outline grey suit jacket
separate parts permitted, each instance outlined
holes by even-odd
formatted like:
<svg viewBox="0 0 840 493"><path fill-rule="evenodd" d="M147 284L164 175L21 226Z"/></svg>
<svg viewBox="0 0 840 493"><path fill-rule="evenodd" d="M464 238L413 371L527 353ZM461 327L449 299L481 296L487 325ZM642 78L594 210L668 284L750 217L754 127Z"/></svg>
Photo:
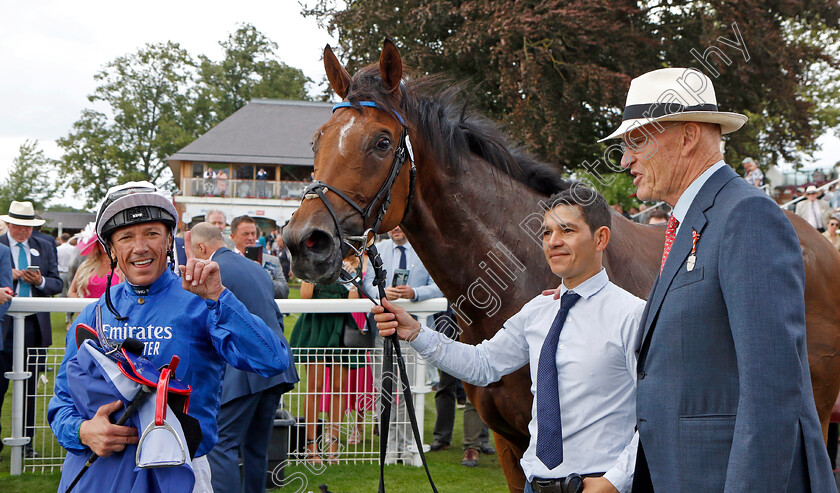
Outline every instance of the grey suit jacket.
<svg viewBox="0 0 840 493"><path fill-rule="evenodd" d="M637 386L637 419L641 453L647 460L647 471L638 461L635 482L641 484L648 473L656 492L819 492L836 491L813 398L805 340L804 267L797 236L788 219L773 201L725 167L713 174L699 192L684 219L662 273L651 292L642 321L643 334L639 351ZM698 233L695 268L688 270L687 261L692 249L692 230Z"/></svg>
<svg viewBox="0 0 840 493"><path fill-rule="evenodd" d="M244 304L248 311L262 319L282 341L288 344L283 333L283 316L274 301L272 284L267 272L255 262L223 247L213 255L213 260L219 264L223 285L228 289ZM277 376L266 378L254 373L242 371L227 364L222 385L221 403L225 404L239 397L256 393L281 384L284 392L292 389L299 380L295 367L292 363L287 370Z"/></svg>

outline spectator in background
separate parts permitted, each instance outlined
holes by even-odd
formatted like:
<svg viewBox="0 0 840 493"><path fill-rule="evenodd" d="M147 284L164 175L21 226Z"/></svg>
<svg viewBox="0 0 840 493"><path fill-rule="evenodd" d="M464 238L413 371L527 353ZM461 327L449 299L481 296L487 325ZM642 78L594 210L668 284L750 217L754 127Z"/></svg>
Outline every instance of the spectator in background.
<svg viewBox="0 0 840 493"><path fill-rule="evenodd" d="M826 231L822 233L832 244L836 250L840 251L840 236L838 236L838 226L840 226L840 220L835 216L831 216L828 222L828 226Z"/></svg>
<svg viewBox="0 0 840 493"><path fill-rule="evenodd" d="M639 208L635 207L636 206L631 206L629 210L629 215L631 220L635 222L639 222L639 217L637 216L640 212Z"/></svg>
<svg viewBox="0 0 840 493"><path fill-rule="evenodd" d="M61 245L57 247L57 257L58 271L64 285L61 296L66 297L71 279L68 279L68 274L70 266L74 258L79 255L79 251L74 246L70 244L71 235L64 233L60 236Z"/></svg>
<svg viewBox="0 0 840 493"><path fill-rule="evenodd" d="M631 218L630 214L625 211L624 211L623 207L620 203L616 203L611 206L616 212L617 212L627 219L632 221L632 216Z"/></svg>
<svg viewBox="0 0 840 493"><path fill-rule="evenodd" d="M456 415L456 397L459 380L450 374L438 369L440 378L436 388L435 399L436 417L433 434L433 440L429 447L432 452L447 449L451 444ZM494 455L496 450L489 444L489 431L470 402L466 402L463 418L463 426L464 430L463 441L465 453L462 465L469 467L477 467L479 453ZM444 317L435 316L434 330L456 341L460 330L454 325L455 313L449 308L445 313Z"/></svg>
<svg viewBox="0 0 840 493"><path fill-rule="evenodd" d="M226 216L221 210L212 209L205 212L205 221L215 226L221 231L225 245L225 247L231 250L235 250L235 246L230 236L230 232L227 228Z"/></svg>
<svg viewBox="0 0 840 493"><path fill-rule="evenodd" d="M805 220L820 232L824 232L831 212L831 209L828 203L822 200L818 199L819 191L815 186L808 186L805 192L807 200L800 201L796 206L796 214Z"/></svg>
<svg viewBox="0 0 840 493"><path fill-rule="evenodd" d="M376 246L389 277L386 281L385 295L387 300L406 299L413 301L421 301L432 298L443 297L442 293L423 265L401 228L397 226L388 233L390 239L381 242ZM386 463L407 462L413 458L407 447L413 440L410 427L404 424L408 422L405 403L400 395L392 405L387 451ZM373 274L368 274L363 281L365 291L374 298L379 298L378 289L373 286ZM381 382L382 363L374 364L374 382ZM377 334L375 340L376 347L384 347L384 339ZM386 371L391 371L393 375L399 375L396 366ZM373 273L369 259L368 258L366 271ZM371 327L375 326L371 319L369 323ZM413 380L413 373L408 377ZM395 422L403 423L397 426Z"/></svg>
<svg viewBox="0 0 840 493"><path fill-rule="evenodd" d="M228 176L224 169L223 169L218 172L216 176L217 184L217 195L222 196L227 196L227 182Z"/></svg>
<svg viewBox="0 0 840 493"><path fill-rule="evenodd" d="M59 276L63 282L62 297L67 297L72 278L69 278L69 273L70 267L75 259L80 255L78 250L70 243L71 235L67 233L63 233L59 239L61 243L57 248L57 257ZM68 324L72 321L73 313L68 311L65 315L65 323Z"/></svg>
<svg viewBox="0 0 840 493"><path fill-rule="evenodd" d="M745 169L745 173L744 177L746 181L756 187L760 187L764 185L764 175L753 158L747 157L742 162Z"/></svg>
<svg viewBox="0 0 840 493"><path fill-rule="evenodd" d="M81 240L77 245L77 251L86 258L77 269L68 291L68 296L74 298L99 298L104 294L111 269L110 262L93 229L89 232L86 228L86 232L93 236L83 236ZM123 281L123 275L120 269L116 266L111 284L115 285Z"/></svg>
<svg viewBox="0 0 840 493"><path fill-rule="evenodd" d="M651 224L650 225L667 223L669 216L666 212L660 209L656 209L649 212L647 224Z"/></svg>
<svg viewBox="0 0 840 493"><path fill-rule="evenodd" d="M276 253L274 254L279 260L283 274L288 282L291 272L290 268L291 262L290 256L283 242L282 234L282 230L279 230L275 236L274 244Z"/></svg>
<svg viewBox="0 0 840 493"><path fill-rule="evenodd" d="M63 282L59 276L53 239L48 242L33 235L33 228L42 225L44 220L35 218L34 208L31 202L11 201L8 215L0 216L8 225L8 233L0 237L0 242L10 248L13 265L13 288L19 297L48 297L62 292ZM49 347L52 343L52 331L49 313L43 312L27 316L25 320L24 347ZM2 350L0 354L0 376L12 371L13 343L12 317L5 315L2 321ZM27 381L27 388L26 425L26 434L31 440L34 436L35 390L41 365L39 363ZM7 390L9 381L4 377L0 377L0 409ZM24 455L31 458L37 456L30 443L24 447Z"/></svg>
<svg viewBox="0 0 840 493"><path fill-rule="evenodd" d="M822 199L828 202L832 210L837 211L840 207L840 192L836 191L836 185L832 184L828 189Z"/></svg>
<svg viewBox="0 0 840 493"><path fill-rule="evenodd" d="M294 365L290 365L284 372L272 377L265 377L226 365L220 398L221 406L218 416L218 441L208 456L212 473L211 479L215 493L230 493L244 491L248 493L264 493L266 485L267 454L275 413L282 394L292 389L299 379ZM263 320L279 339L288 347L283 332L283 316L273 299L273 286L266 272L253 262L225 248L221 233L213 224L198 223L190 232L190 247L195 258L218 262L222 282L251 313ZM239 464L242 457L241 479Z"/></svg>
<svg viewBox="0 0 840 493"><path fill-rule="evenodd" d="M257 227L254 219L246 215L235 217L231 224L231 237L235 246L235 252L244 255L247 247L254 247L257 243ZM272 279L274 287L274 295L275 299L284 299L288 297L289 289L287 281L281 269L281 265L278 258L263 252L261 265L269 274Z"/></svg>
<svg viewBox="0 0 840 493"><path fill-rule="evenodd" d="M360 366L361 360L342 350L345 330L360 330L351 313L303 313L297 321L291 334L290 341L292 347L306 349L297 355L297 361L308 363L307 378L307 391L305 409L306 431L306 459L309 464L337 463L338 458L340 434L340 425L344 420L348 375L348 370ZM347 287L341 283L325 284L314 284L303 281L300 290L301 299L337 299L360 298L356 286ZM325 427L321 444L317 443L316 427L318 411L318 396L324 393L326 386L331 395L329 410L329 426ZM351 268L349 263L345 259L345 268ZM329 368L330 378L325 377ZM351 349L350 352L359 352Z"/></svg>

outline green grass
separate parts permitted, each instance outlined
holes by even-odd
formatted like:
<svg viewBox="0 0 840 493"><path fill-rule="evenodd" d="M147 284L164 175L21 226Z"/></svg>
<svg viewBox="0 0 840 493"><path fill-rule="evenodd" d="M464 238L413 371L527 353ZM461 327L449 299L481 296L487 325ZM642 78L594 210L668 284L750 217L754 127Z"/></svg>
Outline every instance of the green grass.
<svg viewBox="0 0 840 493"><path fill-rule="evenodd" d="M460 446L463 439L463 411L458 409L453 437L453 446L447 450L427 454L432 477L440 491L480 491L484 493L503 493L508 491L497 456L481 455L478 468L467 468L459 465L464 453ZM307 488L301 491L319 491L318 486L323 483L334 493L368 492L377 490L379 470L378 464L330 465L320 475L302 466L287 467L286 478L296 473L301 480L277 491L297 491L301 481L307 481ZM28 473L14 477L9 475L10 460L9 447L5 447L0 455L0 493L43 493L56 491L60 478L60 473ZM431 491L423 469L410 466L395 465L386 467L385 481L388 490L404 493L425 492ZM435 417L434 394L427 394L425 401L425 443L431 443ZM64 314L52 313L52 321L54 346L63 346L65 335ZM10 429L11 401L11 385L0 418L3 429L2 436L8 436ZM285 317L285 334L289 337L297 317L297 313ZM289 298L299 298L299 289L292 287Z"/></svg>

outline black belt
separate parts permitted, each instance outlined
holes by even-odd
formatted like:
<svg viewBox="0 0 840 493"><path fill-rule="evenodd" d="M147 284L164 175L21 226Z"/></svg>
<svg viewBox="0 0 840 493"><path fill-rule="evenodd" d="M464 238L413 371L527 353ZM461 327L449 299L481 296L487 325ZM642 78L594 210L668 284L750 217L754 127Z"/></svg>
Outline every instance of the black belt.
<svg viewBox="0 0 840 493"><path fill-rule="evenodd" d="M577 474L572 474L564 478L546 479L534 478L531 482L531 486L535 493L578 493L583 491L583 478L594 477L601 477L606 473Z"/></svg>

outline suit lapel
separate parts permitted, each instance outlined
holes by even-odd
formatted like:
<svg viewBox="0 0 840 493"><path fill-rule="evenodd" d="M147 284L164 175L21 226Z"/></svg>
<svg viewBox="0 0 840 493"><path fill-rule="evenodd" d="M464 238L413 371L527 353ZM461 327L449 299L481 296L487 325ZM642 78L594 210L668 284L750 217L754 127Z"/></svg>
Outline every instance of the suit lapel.
<svg viewBox="0 0 840 493"><path fill-rule="evenodd" d="M726 166L714 173L702 187L690 206L686 216L680 226L679 231L662 272L651 291L642 321L643 330L642 343L643 350L649 342L653 329L653 323L656 318L671 284L692 249L692 231L702 232L707 222L705 211L711 208L718 193L727 182L738 176L730 167Z"/></svg>
<svg viewBox="0 0 840 493"><path fill-rule="evenodd" d="M15 263L14 256L18 253L13 251L11 246L9 242L8 235L3 233L0 237L0 242L6 246L10 248L10 254L11 268L15 268ZM18 282L17 280L13 280L12 287L13 290L16 291Z"/></svg>

